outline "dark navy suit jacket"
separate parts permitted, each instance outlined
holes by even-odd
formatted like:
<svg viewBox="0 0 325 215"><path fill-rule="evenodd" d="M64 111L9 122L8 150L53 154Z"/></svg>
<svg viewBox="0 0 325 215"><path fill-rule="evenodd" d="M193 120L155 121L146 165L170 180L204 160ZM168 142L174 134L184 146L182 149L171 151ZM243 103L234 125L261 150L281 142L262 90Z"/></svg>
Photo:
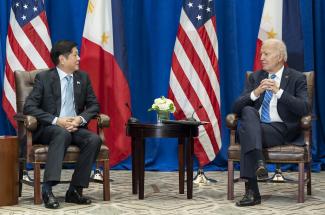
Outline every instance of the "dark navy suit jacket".
<svg viewBox="0 0 325 215"><path fill-rule="evenodd" d="M281 80L280 87L284 91L280 99L278 99L277 108L279 115L287 127L288 131L286 138L287 141L292 141L300 132L300 127L299 125L301 117L310 113L310 108L308 102L306 77L302 73L290 68L284 68ZM232 111L240 115L242 108L248 105L252 106L258 110L259 110L262 104L264 97L265 92L255 101L250 100L250 95L253 90L259 86L260 82L264 79L268 77L268 72L261 70L251 74L247 80L245 85L245 89L241 96L235 101Z"/></svg>
<svg viewBox="0 0 325 215"><path fill-rule="evenodd" d="M35 138L37 138L37 133L40 133L43 127L46 126L51 125L55 117L59 117L61 106L61 88L59 76L58 72L56 68L41 72L36 75L34 84L33 89L30 94L27 98L25 102L24 109L24 114L31 115L37 118L38 122L38 128L35 134ZM74 95L75 106L76 114L83 117L87 122L97 114L99 113L99 105L96 98L91 85L90 80L87 73L78 70L73 73Z"/></svg>

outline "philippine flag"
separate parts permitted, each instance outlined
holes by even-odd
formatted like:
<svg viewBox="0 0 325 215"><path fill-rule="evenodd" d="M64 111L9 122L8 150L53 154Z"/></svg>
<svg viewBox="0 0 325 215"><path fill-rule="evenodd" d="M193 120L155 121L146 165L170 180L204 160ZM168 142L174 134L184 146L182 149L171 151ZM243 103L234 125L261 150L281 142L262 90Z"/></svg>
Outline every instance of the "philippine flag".
<svg viewBox="0 0 325 215"><path fill-rule="evenodd" d="M105 134L106 143L110 150L110 165L115 165L129 156L131 148L130 145L130 139L125 136L125 124L131 114L129 108L126 107L126 104L130 105L130 92L126 74L127 66L126 50L124 40L124 30L121 1L117 0L89 0L82 41L80 67L83 70L87 71L91 79L93 87L100 104L101 112L111 116L110 129L106 129Z"/></svg>
<svg viewBox="0 0 325 215"><path fill-rule="evenodd" d="M276 38L284 41L287 47L288 57L288 61L287 63L289 67L296 69L300 71L304 71L304 58L303 35L301 20L300 0L265 0L262 17L261 19L256 48L256 52L254 64L254 70L258 70L262 68L260 61L260 49L263 41L269 38Z"/></svg>

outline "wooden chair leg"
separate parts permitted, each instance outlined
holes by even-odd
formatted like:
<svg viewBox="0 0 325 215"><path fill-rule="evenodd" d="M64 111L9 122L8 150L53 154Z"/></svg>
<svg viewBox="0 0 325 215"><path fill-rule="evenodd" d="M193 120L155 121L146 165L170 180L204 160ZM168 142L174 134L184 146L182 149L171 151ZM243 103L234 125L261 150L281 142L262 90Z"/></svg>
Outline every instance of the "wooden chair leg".
<svg viewBox="0 0 325 215"><path fill-rule="evenodd" d="M232 160L228 160L228 186L227 199L229 200L233 200L234 198L234 171L233 162Z"/></svg>
<svg viewBox="0 0 325 215"><path fill-rule="evenodd" d="M109 161L107 160L106 159L103 163L103 195L104 201L109 201L110 199L110 187L109 170Z"/></svg>
<svg viewBox="0 0 325 215"><path fill-rule="evenodd" d="M311 189L311 165L310 161L307 165L307 180L308 178L307 187L307 195L311 195L312 194Z"/></svg>
<svg viewBox="0 0 325 215"><path fill-rule="evenodd" d="M41 198L40 185L40 164L38 163L34 163L34 204L41 204L42 202Z"/></svg>
<svg viewBox="0 0 325 215"><path fill-rule="evenodd" d="M305 183L304 182L305 179L304 174L305 176L304 167L304 163L299 163L299 168L298 185L298 201L296 202L301 203L305 202L304 201L304 187Z"/></svg>
<svg viewBox="0 0 325 215"><path fill-rule="evenodd" d="M24 166L24 162L19 162L19 197L23 196L22 195L22 186L23 174Z"/></svg>

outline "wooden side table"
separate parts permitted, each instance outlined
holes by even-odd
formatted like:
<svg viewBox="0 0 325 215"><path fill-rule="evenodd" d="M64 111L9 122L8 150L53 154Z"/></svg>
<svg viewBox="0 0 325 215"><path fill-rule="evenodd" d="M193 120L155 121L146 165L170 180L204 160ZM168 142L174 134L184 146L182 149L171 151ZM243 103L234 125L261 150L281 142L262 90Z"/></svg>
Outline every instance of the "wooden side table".
<svg viewBox="0 0 325 215"><path fill-rule="evenodd" d="M19 151L18 138L15 136L0 136L0 182L1 180L0 187L0 206L6 206L18 204L19 176L19 172L18 168L19 166L18 155Z"/></svg>
<svg viewBox="0 0 325 215"><path fill-rule="evenodd" d="M144 181L145 151L145 138L178 138L178 148L179 170L179 193L184 194L184 160L186 160L187 194L187 199L192 199L193 189L193 159L194 141L194 137L198 137L198 129L199 123L191 124L192 123L180 124L159 124L137 123L128 123L126 126L126 134L132 138L132 193L136 195L139 187L139 199L144 199ZM186 157L185 159L184 147L186 151Z"/></svg>

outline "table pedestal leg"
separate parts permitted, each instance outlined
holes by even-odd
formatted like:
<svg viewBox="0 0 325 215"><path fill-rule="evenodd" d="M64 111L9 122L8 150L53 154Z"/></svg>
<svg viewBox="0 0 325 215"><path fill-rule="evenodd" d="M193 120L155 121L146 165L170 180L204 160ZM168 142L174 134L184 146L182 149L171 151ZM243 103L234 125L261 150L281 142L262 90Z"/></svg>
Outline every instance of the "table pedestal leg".
<svg viewBox="0 0 325 215"><path fill-rule="evenodd" d="M178 152L179 170L179 192L180 194L184 194L184 159L185 161L184 156L184 138L178 138Z"/></svg>
<svg viewBox="0 0 325 215"><path fill-rule="evenodd" d="M132 192L133 194L137 194L138 180L137 158L136 157L138 153L136 151L136 139L134 138L132 138L131 146L132 160Z"/></svg>
<svg viewBox="0 0 325 215"><path fill-rule="evenodd" d="M187 173L187 197L188 199L192 199L193 187L193 155L194 151L193 147L194 145L194 141L192 137L191 136L186 140L188 140L187 147L187 151L186 155L187 159L186 158L187 165L187 169L186 167Z"/></svg>
<svg viewBox="0 0 325 215"><path fill-rule="evenodd" d="M144 174L145 158L144 153L145 155L145 142L143 138L139 138L139 142L138 140L137 144L139 151L138 159L139 165L139 172L138 170L139 176L139 180L138 178L139 186L139 199L144 199Z"/></svg>

